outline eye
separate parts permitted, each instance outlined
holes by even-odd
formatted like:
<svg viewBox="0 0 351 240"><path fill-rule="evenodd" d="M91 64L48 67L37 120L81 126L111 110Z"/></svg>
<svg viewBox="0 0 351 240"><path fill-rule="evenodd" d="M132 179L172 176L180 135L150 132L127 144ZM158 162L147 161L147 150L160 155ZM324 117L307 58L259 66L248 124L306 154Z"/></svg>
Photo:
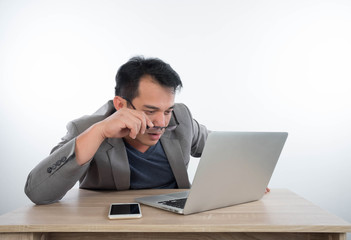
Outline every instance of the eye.
<svg viewBox="0 0 351 240"><path fill-rule="evenodd" d="M144 111L146 115L152 115L156 112L151 110L150 110L146 110Z"/></svg>
<svg viewBox="0 0 351 240"><path fill-rule="evenodd" d="M168 110L163 113L166 115L170 115L172 112L172 110Z"/></svg>

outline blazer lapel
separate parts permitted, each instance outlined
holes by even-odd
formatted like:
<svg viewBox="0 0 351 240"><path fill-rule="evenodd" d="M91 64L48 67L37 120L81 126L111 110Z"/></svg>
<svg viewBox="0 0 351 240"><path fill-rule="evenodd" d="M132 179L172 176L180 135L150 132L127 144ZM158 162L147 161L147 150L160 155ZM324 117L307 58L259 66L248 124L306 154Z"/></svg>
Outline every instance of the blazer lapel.
<svg viewBox="0 0 351 240"><path fill-rule="evenodd" d="M190 188L190 184L189 181L186 167L184 163L183 154L179 141L176 139L174 139L164 136L161 138L161 142L173 172L177 182L178 188Z"/></svg>
<svg viewBox="0 0 351 240"><path fill-rule="evenodd" d="M112 169L113 176L115 184L117 190L126 190L130 189L130 168L126 151L124 143L122 139L110 138L107 142L113 147L107 151L107 152ZM175 177L179 188L190 188L190 185L187 170L184 161L184 156L180 144L179 140L172 138L167 134L166 134L161 138L161 142L167 157L170 165Z"/></svg>
<svg viewBox="0 0 351 240"><path fill-rule="evenodd" d="M113 138L109 138L111 139L108 139L108 143L112 145L113 147L107 151L112 168L112 171L115 184L117 190L128 190L130 187L130 168L126 151L124 143L122 139Z"/></svg>

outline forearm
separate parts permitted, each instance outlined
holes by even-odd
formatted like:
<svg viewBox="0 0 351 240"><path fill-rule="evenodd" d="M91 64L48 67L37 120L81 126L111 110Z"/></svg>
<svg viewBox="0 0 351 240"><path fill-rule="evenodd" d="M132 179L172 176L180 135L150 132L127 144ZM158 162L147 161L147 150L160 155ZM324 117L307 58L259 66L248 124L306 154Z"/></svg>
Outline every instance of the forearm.
<svg viewBox="0 0 351 240"><path fill-rule="evenodd" d="M76 138L75 151L75 153L77 164L81 166L85 164L91 160L100 146L101 144L104 140L105 139L101 133L99 123L93 125L82 133Z"/></svg>
<svg viewBox="0 0 351 240"><path fill-rule="evenodd" d="M27 180L25 187L25 193L35 204L46 204L58 201L65 195L67 191L71 189L76 183L85 173L89 165L79 166L76 161L74 152L75 144L75 139L72 139L54 152L49 156L38 164L29 174Z"/></svg>
<svg viewBox="0 0 351 240"><path fill-rule="evenodd" d="M66 193L70 189L83 177L89 167L89 162L93 157L95 153L101 144L102 140L96 131L94 131L95 127L94 124L86 127L86 129L82 123L86 123L85 119L78 125L73 121L67 124L67 134L63 137L61 142L52 150L50 155L42 161L29 173L25 187L25 193L35 204L48 204L60 200ZM92 138L96 141L87 141ZM81 159L85 159L82 161L78 161Z"/></svg>

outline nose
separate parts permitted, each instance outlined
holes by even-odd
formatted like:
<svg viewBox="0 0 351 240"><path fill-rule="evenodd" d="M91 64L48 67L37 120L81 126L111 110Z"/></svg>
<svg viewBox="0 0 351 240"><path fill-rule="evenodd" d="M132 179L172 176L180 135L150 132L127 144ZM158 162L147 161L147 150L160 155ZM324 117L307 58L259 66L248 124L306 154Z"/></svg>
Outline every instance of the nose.
<svg viewBox="0 0 351 240"><path fill-rule="evenodd" d="M152 121L154 125L154 126L165 127L166 125L166 116L161 112L159 113L157 113L154 117Z"/></svg>

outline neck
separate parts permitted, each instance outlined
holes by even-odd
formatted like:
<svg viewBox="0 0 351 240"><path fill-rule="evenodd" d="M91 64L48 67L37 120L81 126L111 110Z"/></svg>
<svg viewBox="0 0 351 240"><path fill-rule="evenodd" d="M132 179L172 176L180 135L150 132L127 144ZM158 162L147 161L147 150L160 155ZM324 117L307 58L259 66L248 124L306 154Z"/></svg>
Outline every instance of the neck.
<svg viewBox="0 0 351 240"><path fill-rule="evenodd" d="M125 137L124 140L131 146L135 149L142 153L145 153L150 147L150 146L143 144L136 140L131 138L128 136L129 137Z"/></svg>

